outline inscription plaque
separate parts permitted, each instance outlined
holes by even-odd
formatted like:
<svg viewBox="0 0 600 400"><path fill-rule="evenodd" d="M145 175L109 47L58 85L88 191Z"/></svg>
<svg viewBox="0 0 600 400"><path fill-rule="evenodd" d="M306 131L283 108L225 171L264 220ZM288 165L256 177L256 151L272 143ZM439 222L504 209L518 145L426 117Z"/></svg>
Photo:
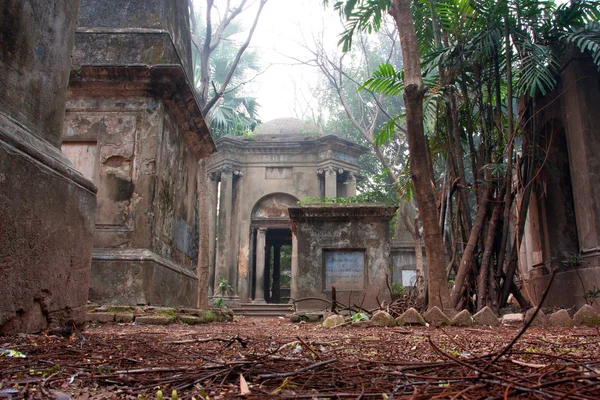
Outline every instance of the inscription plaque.
<svg viewBox="0 0 600 400"><path fill-rule="evenodd" d="M364 261L365 255L364 251L348 250L324 250L325 289L330 291L333 285L338 290L360 290L364 289Z"/></svg>

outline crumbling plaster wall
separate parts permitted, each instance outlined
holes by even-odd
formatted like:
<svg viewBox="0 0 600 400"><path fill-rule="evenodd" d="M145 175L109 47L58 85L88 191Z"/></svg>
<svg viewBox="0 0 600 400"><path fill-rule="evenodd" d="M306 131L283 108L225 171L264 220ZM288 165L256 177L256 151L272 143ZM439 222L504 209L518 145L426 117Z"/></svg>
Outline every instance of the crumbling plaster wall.
<svg viewBox="0 0 600 400"><path fill-rule="evenodd" d="M63 152L69 155L95 147L94 157L72 157L79 170L93 170L93 179L99 187L94 249L110 253L112 248L117 255L111 259L104 256L94 256L92 271L93 277L90 298L96 301L116 303L137 300L132 304L164 304L177 305L172 298L174 288L198 285L194 272L198 255L197 186L197 158L185 144L184 136L173 121L168 108L162 100L148 97L92 97L74 92L69 98L65 122ZM117 251L125 251L129 249L147 249L177 265L163 271L149 260L140 263L150 270L143 272L134 260L120 260ZM189 288L179 305L195 305L195 289ZM167 279L159 278L157 274L174 275ZM162 293L156 288L161 286L170 288ZM122 292L126 286L131 293ZM132 270L122 271L128 265Z"/></svg>

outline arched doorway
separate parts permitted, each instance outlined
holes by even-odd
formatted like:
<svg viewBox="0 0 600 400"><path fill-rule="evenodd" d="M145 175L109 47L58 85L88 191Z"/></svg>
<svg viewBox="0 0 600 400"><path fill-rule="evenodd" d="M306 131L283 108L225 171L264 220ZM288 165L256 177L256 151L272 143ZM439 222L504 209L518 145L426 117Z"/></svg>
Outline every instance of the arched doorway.
<svg viewBox="0 0 600 400"><path fill-rule="evenodd" d="M251 216L251 240L253 251L252 273L250 275L251 296L255 302L280 303L287 303L290 298L291 283L292 275L291 271L292 253L293 252L291 227L287 208L297 204L298 199L286 193L272 193L260 199L254 207Z"/></svg>

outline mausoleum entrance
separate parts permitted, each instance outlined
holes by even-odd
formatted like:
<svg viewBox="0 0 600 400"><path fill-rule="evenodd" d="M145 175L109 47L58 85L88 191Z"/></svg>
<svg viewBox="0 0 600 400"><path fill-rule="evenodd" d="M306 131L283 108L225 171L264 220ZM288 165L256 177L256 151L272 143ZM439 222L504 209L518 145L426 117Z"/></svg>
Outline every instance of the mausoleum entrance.
<svg viewBox="0 0 600 400"><path fill-rule="evenodd" d="M268 303L281 304L289 303L290 297L291 284L292 238L291 228L266 228L265 233L264 267L263 278L257 280L257 269L256 257L253 263L253 268L252 275L254 278L252 284L252 298L259 301L263 300ZM256 285L260 285L264 294L264 299L257 298L256 293Z"/></svg>
<svg viewBox="0 0 600 400"><path fill-rule="evenodd" d="M252 262L249 282L251 297L255 303L272 303L277 304L290 302L292 273L291 268L293 248L293 243L290 223L287 208L296 204L298 200L293 196L283 193L274 193L263 197L258 201L253 210L252 214L251 235L250 240L252 244Z"/></svg>

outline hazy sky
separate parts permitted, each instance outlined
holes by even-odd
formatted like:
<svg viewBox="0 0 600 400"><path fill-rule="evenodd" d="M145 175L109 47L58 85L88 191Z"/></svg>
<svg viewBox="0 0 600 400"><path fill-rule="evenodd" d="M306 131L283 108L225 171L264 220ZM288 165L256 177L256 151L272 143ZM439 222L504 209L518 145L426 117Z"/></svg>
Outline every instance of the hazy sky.
<svg viewBox="0 0 600 400"><path fill-rule="evenodd" d="M290 57L301 60L310 58L310 54L303 48L303 43L311 43L314 36L324 35L326 46L334 49L337 45L337 36L342 30L342 26L337 15L331 8L325 9L321 0L269 0L265 7L251 45L261 51L263 64L269 68L253 82L252 87L261 105L260 116L263 121L281 117L302 117L301 113L306 109L305 103L311 98L311 89L318 84L318 72L316 68L300 65Z"/></svg>
<svg viewBox="0 0 600 400"><path fill-rule="evenodd" d="M314 35L318 36L323 35L327 48L333 49L337 47L338 36L343 28L338 16L331 7L324 9L322 0L269 0L263 10L260 20L249 47L260 52L260 58L264 71L245 88L256 97L260 105L260 117L263 122L282 117L302 117L302 111L306 109L306 102L311 99L311 87L318 85L318 72L316 68L300 65L290 57L303 60L309 58L310 54L304 49L302 43L311 43ZM246 28L251 26L255 13L257 0L253 0L254 6L245 12L241 19ZM223 9L227 0L214 0L217 7ZM205 0L193 0L198 8L204 8ZM239 36L240 43L246 38L245 33ZM231 4L236 4L236 0L231 0Z"/></svg>

